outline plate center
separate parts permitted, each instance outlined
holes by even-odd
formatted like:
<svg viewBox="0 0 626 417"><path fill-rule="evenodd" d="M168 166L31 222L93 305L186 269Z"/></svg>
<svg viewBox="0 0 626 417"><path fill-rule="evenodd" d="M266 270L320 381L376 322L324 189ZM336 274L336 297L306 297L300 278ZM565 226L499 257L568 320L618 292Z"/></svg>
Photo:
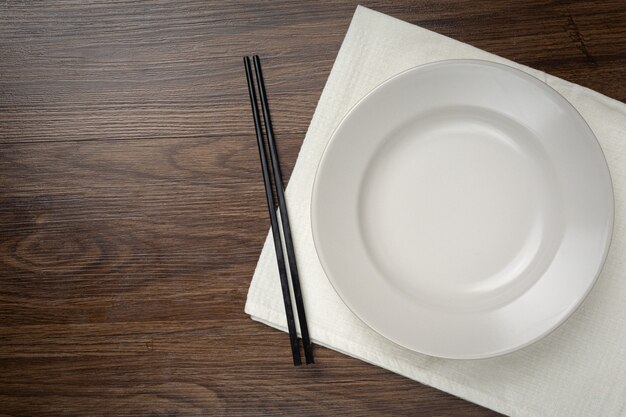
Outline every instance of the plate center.
<svg viewBox="0 0 626 417"><path fill-rule="evenodd" d="M449 309L482 309L505 303L527 290L539 275L538 271L547 267L555 251L541 246L552 244L544 237L556 234L546 229L557 227L558 195L555 180L539 142L528 129L493 111L479 108L447 108L420 115L392 134L371 161L361 186L359 207L361 231L370 256L385 279L404 293L421 301Z"/></svg>

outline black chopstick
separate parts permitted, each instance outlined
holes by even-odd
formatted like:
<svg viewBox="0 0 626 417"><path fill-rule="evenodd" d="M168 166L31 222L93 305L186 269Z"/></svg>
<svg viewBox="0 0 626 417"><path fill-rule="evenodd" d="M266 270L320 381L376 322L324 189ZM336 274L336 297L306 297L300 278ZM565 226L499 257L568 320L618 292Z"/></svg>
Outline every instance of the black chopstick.
<svg viewBox="0 0 626 417"><path fill-rule="evenodd" d="M290 341L293 360L294 365L301 365L301 360L290 292L282 246L279 227L276 214L269 169L265 153L265 148L260 120L256 95L249 57L244 57L244 65L247 79L248 87L257 140L266 196L278 266L282 292Z"/></svg>
<svg viewBox="0 0 626 417"><path fill-rule="evenodd" d="M259 56L255 55L253 59L262 107L266 134L268 139L272 168L281 216L281 220L286 247L289 265L292 286L294 294L302 338L306 362L308 364L314 363L312 348L309 335L305 312L296 260L284 191L282 176L282 172L280 167L267 99L263 75Z"/></svg>

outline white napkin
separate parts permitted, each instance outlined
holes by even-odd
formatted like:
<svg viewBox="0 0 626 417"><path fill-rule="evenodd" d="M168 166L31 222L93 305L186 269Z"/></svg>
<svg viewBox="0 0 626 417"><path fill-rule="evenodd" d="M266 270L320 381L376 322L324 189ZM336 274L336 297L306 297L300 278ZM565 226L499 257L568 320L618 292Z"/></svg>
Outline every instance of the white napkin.
<svg viewBox="0 0 626 417"><path fill-rule="evenodd" d="M588 89L518 64L438 34L359 6L356 11L319 102L301 150L287 190L287 200L310 332L314 342L511 416L581 416L626 416L626 105ZM334 129L349 109L369 91L390 77L406 69L429 62L455 58L473 58L500 62L523 70L552 86L570 101L582 115L596 134L606 156L614 185L616 213L612 246L602 274L587 299L567 322L545 338L519 351L496 358L480 360L446 360L418 354L398 346L373 332L346 308L325 276L314 249L310 225L310 204L313 181L322 152ZM254 319L285 331L286 323L272 238L269 234L262 251L249 291L245 311Z"/></svg>

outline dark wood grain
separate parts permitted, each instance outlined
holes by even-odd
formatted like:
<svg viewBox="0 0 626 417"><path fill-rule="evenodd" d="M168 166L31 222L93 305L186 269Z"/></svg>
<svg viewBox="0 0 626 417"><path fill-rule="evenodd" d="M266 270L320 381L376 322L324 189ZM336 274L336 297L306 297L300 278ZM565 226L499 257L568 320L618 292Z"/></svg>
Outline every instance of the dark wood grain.
<svg viewBox="0 0 626 417"><path fill-rule="evenodd" d="M289 176L309 122L356 5L352 2L292 2L123 1L0 2L0 414L13 416L160 415L496 416L494 412L329 350L316 347L316 367L292 368L287 336L250 320L243 312L247 289L268 225L241 58L245 53L261 54L285 176ZM585 86L626 102L626 2L602 2L449 0L422 2L365 1L370 7Z"/></svg>

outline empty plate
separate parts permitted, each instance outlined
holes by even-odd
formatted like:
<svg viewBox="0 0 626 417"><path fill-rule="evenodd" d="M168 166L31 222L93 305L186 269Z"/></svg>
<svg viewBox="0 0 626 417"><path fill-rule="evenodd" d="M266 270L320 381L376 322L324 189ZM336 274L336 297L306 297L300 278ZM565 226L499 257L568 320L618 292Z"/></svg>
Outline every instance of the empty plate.
<svg viewBox="0 0 626 417"><path fill-rule="evenodd" d="M420 66L399 74L373 90L351 110L336 129L322 157L315 180L311 209L314 243L327 276L346 305L373 330L404 347L433 356L464 359L490 357L516 350L550 333L577 308L591 288L602 267L610 243L613 219L613 194L609 172L601 148L586 122L562 96L539 80L519 70L486 61L454 60Z"/></svg>

